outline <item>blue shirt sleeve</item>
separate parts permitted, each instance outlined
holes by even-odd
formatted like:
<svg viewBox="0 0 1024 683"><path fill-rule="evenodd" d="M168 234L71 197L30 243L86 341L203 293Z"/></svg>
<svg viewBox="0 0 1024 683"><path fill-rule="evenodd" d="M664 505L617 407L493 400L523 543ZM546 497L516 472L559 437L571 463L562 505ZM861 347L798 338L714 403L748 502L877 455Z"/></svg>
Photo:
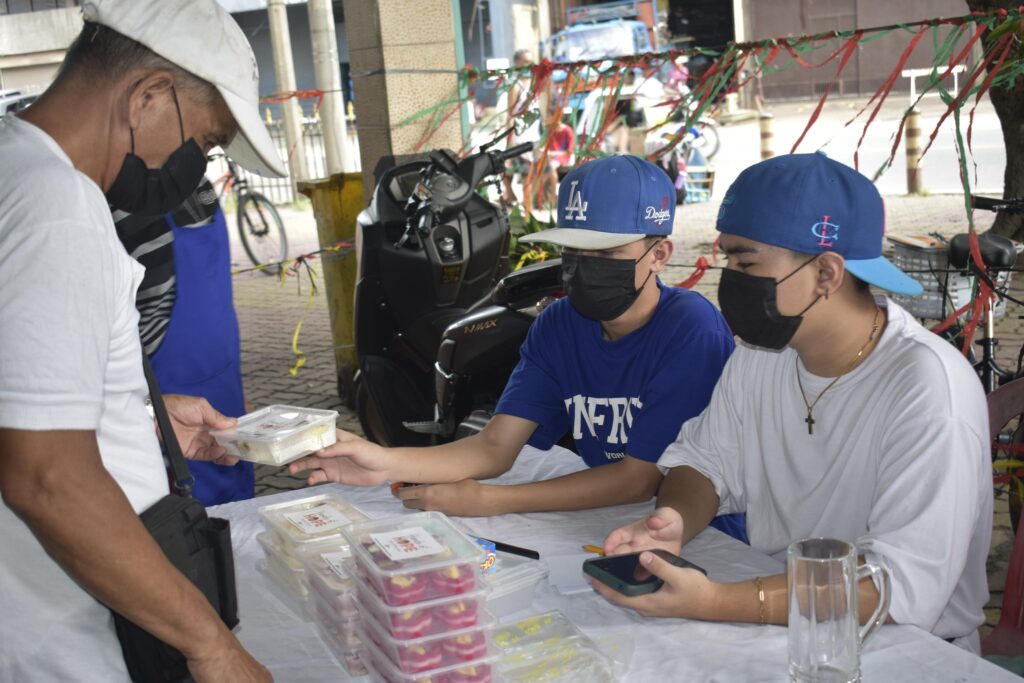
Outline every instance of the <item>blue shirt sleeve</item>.
<svg viewBox="0 0 1024 683"><path fill-rule="evenodd" d="M647 383L640 396L641 408L634 416L627 452L631 457L656 463L667 446L677 438L684 422L700 414L709 403L715 386L735 345L733 337L724 331L711 329L686 336L682 344L664 350L664 365L656 377Z"/></svg>
<svg viewBox="0 0 1024 683"><path fill-rule="evenodd" d="M544 352L555 342L550 335L552 320L548 309L541 314L530 328L527 337L520 350L520 360L512 373L494 412L514 416L536 422L538 426L528 443L532 446L544 450L551 448L568 431L569 423L565 408L560 397L562 393L549 359Z"/></svg>

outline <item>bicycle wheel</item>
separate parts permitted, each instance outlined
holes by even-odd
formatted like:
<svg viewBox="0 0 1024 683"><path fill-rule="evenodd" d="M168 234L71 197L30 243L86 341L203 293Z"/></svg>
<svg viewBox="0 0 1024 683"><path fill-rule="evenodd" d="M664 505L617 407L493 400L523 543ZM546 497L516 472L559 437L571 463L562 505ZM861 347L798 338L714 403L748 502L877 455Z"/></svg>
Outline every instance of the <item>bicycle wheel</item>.
<svg viewBox="0 0 1024 683"><path fill-rule="evenodd" d="M720 143L719 135L716 124L708 119L701 119L694 126L700 134L694 140L692 144L694 148L699 149L706 159L710 159L719 151Z"/></svg>
<svg viewBox="0 0 1024 683"><path fill-rule="evenodd" d="M287 257L287 237L279 214L271 202L263 194L247 192L239 196L237 211L237 226L243 247L255 266L282 261ZM275 275L280 273L280 265L263 269L264 274Z"/></svg>

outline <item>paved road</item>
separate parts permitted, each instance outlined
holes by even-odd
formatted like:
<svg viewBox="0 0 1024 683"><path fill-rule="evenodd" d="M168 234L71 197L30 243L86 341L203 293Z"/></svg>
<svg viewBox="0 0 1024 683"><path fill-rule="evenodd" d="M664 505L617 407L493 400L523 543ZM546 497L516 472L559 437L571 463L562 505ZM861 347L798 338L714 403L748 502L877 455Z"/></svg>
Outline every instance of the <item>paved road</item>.
<svg viewBox="0 0 1024 683"><path fill-rule="evenodd" d="M854 152L870 111L848 126L844 125L866 104L866 99L835 99L829 98L817 121L796 151L809 152L820 149L836 160L853 165ZM972 128L973 162L968 165L973 175L973 163L977 165L977 178L970 177L971 186L981 192L1001 192L1005 165L1005 149L997 116L987 98L977 107ZM756 120L721 127L722 149L713 161L717 171L714 198L720 198L736 175L747 166L759 160L760 131ZM924 189L932 194L962 192L955 148L955 120L950 116L942 125L923 161ZM892 95L867 130L859 154L860 170L870 176L888 159L902 114L908 103L905 95ZM770 105L767 110L775 115L774 135L775 153L788 153L803 131L817 102L798 102ZM905 149L902 141L892 165L877 181L878 189L886 196L906 193ZM920 106L924 144L938 124L945 107L937 98L926 98ZM962 130L966 136L969 108L964 108Z"/></svg>

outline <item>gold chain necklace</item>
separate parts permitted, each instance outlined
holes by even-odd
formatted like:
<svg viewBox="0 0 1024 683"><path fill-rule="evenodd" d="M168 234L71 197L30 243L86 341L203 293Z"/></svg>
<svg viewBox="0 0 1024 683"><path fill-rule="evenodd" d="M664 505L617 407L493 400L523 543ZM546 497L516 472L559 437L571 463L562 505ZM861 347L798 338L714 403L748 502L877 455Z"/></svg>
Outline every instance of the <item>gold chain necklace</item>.
<svg viewBox="0 0 1024 683"><path fill-rule="evenodd" d="M798 363L796 366L798 384L802 398L807 410L807 416L805 420L808 426L808 434L813 436L813 427L815 423L813 416L813 409L829 389L831 389L841 378L855 367L863 355L865 350L875 338L879 328L878 320L880 309L876 304L875 316L874 315L871 332L866 342L861 347L854 358L849 365L820 392L813 402L809 402L805 391L802 385Z"/></svg>

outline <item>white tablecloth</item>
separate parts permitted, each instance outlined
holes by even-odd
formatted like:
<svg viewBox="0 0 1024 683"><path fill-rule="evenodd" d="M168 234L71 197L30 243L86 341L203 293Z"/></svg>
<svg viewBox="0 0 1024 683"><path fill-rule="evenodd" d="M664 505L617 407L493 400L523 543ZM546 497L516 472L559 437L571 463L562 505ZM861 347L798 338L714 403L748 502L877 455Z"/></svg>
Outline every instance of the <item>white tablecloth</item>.
<svg viewBox="0 0 1024 683"><path fill-rule="evenodd" d="M608 603L592 591L565 597L546 583L538 587L533 602L510 619L553 609L561 610L617 661L623 681L708 681L725 682L786 681L788 677L786 628L725 624L669 619L646 618ZM314 494L320 488L295 491L211 508L210 514L231 519L240 607L241 624L237 631L242 644L272 671L277 682L336 682L347 678L316 635L312 626L254 566L263 554L255 538L263 526L255 510L262 505ZM862 654L862 677L867 683L897 681L1020 681L1015 676L914 626L883 625ZM461 525L476 535L534 549L555 566L559 557L580 554L582 544L600 544L609 531L650 511L651 503L564 513L538 513L485 518L462 518ZM711 528L688 544L682 555L706 569L712 579L730 581L777 573L784 569L780 563ZM579 469L582 461L567 451L540 452L527 447L511 471L496 481L514 483L552 477ZM374 518L408 513L385 488L330 487Z"/></svg>

